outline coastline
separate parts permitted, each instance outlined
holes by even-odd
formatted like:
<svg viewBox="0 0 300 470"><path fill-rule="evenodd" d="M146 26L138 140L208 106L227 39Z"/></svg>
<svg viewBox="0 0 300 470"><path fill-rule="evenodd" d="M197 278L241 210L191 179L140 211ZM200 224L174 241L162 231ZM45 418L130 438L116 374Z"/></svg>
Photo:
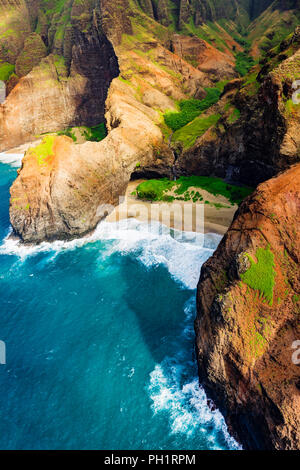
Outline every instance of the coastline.
<svg viewBox="0 0 300 470"><path fill-rule="evenodd" d="M215 196L203 190L200 190L206 201L208 201L213 205L204 204L200 202L184 201L177 200L173 203L144 201L138 198L132 194L136 189L139 184L146 180L136 180L129 183L126 192L124 199L106 218L106 222L115 222L121 220L133 218L143 222L151 221L160 222L170 228L178 229L182 226L184 231L200 233L215 233L224 235L231 223L238 206L233 204L228 207L217 208L212 204L219 203L229 205L228 200L222 196ZM203 210L204 220L202 220L201 213Z"/></svg>
<svg viewBox="0 0 300 470"><path fill-rule="evenodd" d="M231 223L238 206L232 205L224 196L216 196L202 189L201 193L203 197L209 204L199 202L176 200L172 203L159 201L155 202L140 199L132 193L135 192L138 185L146 180L142 179L129 182L124 197L120 198L120 202L104 220L111 223L134 218L141 222L158 222L170 228L188 232L203 233L215 233L223 236L227 231ZM36 145L41 141L36 141L27 143L2 153L8 157L17 156L21 157L31 146ZM217 207L213 204L219 204L224 207Z"/></svg>

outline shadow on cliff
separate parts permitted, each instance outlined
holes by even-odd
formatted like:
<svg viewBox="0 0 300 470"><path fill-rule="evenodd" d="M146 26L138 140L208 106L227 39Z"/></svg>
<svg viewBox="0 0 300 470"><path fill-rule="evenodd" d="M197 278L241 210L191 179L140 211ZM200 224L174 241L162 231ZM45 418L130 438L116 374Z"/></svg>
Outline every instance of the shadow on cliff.
<svg viewBox="0 0 300 470"><path fill-rule="evenodd" d="M106 36L94 27L91 33L85 34L77 30L75 34L76 38L72 51L72 73L77 73L86 79L86 83L84 91L81 95L76 97L76 110L74 126L79 126L83 125L90 126L94 126L104 121L105 103L110 85L113 79L120 75L118 60L111 43Z"/></svg>

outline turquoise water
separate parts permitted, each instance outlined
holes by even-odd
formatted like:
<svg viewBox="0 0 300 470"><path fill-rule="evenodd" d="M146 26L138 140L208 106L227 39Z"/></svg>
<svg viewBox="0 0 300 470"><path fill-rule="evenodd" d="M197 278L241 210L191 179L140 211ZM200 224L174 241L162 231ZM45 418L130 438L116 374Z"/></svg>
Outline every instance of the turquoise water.
<svg viewBox="0 0 300 470"><path fill-rule="evenodd" d="M18 242L7 239L10 230L8 213L9 187L16 175L16 164L0 163L0 191L1 197L0 220L0 294L1 300L0 339L6 343L7 365L0 365L0 449L235 449L237 444L229 436L221 414L208 408L205 393L198 385L194 351L195 289L201 265L212 253L219 241L219 235L206 235L203 248L200 236L196 244L187 240L177 241L165 230L160 233L150 233L145 225L134 220L113 224L101 224L94 235L84 240L65 243L43 244L36 248L23 248Z"/></svg>

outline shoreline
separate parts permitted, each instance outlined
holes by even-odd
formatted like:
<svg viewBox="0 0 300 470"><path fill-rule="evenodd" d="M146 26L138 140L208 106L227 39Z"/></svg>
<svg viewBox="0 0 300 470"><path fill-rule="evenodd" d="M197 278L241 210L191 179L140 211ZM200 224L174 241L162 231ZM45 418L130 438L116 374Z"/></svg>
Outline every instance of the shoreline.
<svg viewBox="0 0 300 470"><path fill-rule="evenodd" d="M140 199L131 193L134 193L138 185L146 180L142 179L129 182L124 196L120 198L120 202L104 220L109 223L134 218L142 222L158 222L169 228L185 232L206 233L215 233L223 236L227 231L232 221L238 206L232 205L224 196L216 196L202 189L201 190L204 200L209 202L209 205L202 202L175 200L172 203L160 201L154 202ZM9 158L13 156L24 154L32 145L38 145L39 139L1 153ZM94 229L81 238L86 238L97 229ZM218 208L213 205L217 203L225 206Z"/></svg>
<svg viewBox="0 0 300 470"><path fill-rule="evenodd" d="M142 222L158 222L170 228L188 232L205 233L216 233L220 235L224 235L231 223L238 206L233 204L228 207L217 208L214 206L197 202L176 200L171 203L159 201L155 202L141 200L131 194L136 190L137 186L145 180L136 180L129 182L123 201L105 218L105 222L114 222L126 219L135 218ZM213 204L215 203L228 204L228 200L222 196L215 196L203 190L201 190L206 200Z"/></svg>

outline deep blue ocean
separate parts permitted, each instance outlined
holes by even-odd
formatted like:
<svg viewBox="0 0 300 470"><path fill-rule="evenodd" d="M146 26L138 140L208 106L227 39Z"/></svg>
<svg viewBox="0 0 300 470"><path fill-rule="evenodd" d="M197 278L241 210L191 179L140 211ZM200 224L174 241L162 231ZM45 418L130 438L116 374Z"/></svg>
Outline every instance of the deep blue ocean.
<svg viewBox="0 0 300 470"><path fill-rule="evenodd" d="M2 155L0 166L0 296L1 300L0 339L6 343L6 365L0 365L0 449L103 449L107 450L128 449L233 449L238 446L229 435L221 413L209 409L205 393L198 385L194 348L195 289L202 264L213 252L220 240L219 235L209 234L192 243L189 239L177 241L167 229L151 234L145 224L132 220L114 224L102 223L93 235L83 240L50 244L45 243L37 247L23 247L17 242L7 238L10 231L9 218L9 187L16 176L17 162Z"/></svg>

